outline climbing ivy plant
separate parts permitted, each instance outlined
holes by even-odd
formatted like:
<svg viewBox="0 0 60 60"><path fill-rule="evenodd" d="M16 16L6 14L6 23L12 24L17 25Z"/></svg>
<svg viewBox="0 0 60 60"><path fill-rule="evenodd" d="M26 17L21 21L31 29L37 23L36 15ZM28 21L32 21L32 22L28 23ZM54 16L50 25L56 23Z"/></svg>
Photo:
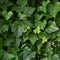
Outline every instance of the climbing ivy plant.
<svg viewBox="0 0 60 60"><path fill-rule="evenodd" d="M60 60L60 4L59 0L0 0L0 60Z"/></svg>

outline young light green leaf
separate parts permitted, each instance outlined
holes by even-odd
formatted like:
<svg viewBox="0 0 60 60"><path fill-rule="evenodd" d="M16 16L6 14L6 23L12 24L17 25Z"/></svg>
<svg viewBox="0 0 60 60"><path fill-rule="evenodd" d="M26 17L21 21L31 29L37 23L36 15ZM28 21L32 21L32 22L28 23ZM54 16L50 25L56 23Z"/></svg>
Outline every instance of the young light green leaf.
<svg viewBox="0 0 60 60"><path fill-rule="evenodd" d="M41 31L40 32L40 27L38 26L37 28L33 30L35 34L36 32L38 35Z"/></svg>
<svg viewBox="0 0 60 60"><path fill-rule="evenodd" d="M26 15L19 13L18 16L19 16L19 20L23 20L26 16Z"/></svg>
<svg viewBox="0 0 60 60"><path fill-rule="evenodd" d="M7 12L5 9L2 13L2 15L6 18L4 19L8 20L12 17L13 13L12 11Z"/></svg>
<svg viewBox="0 0 60 60"><path fill-rule="evenodd" d="M12 17L13 13L12 11L9 11L7 15L6 20L8 20Z"/></svg>
<svg viewBox="0 0 60 60"><path fill-rule="evenodd" d="M42 40L42 44L46 42L47 42L47 38L45 37L43 37Z"/></svg>

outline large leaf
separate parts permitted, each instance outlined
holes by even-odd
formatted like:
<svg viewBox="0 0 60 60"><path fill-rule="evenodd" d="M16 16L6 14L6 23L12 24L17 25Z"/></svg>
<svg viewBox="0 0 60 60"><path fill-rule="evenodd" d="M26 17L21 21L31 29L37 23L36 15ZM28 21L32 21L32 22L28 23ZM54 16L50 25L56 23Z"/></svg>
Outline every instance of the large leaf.
<svg viewBox="0 0 60 60"><path fill-rule="evenodd" d="M46 13L46 9L47 5L51 2L48 0L47 1L43 1L43 3L41 7L40 5L37 9L37 11L41 11L45 13Z"/></svg>
<svg viewBox="0 0 60 60"><path fill-rule="evenodd" d="M56 26L56 25L55 21L51 21L50 20L49 25L45 30L46 32L51 33L56 31L60 29Z"/></svg>
<svg viewBox="0 0 60 60"><path fill-rule="evenodd" d="M27 4L28 0L18 0L17 3L19 5L22 7L23 7Z"/></svg>
<svg viewBox="0 0 60 60"><path fill-rule="evenodd" d="M32 15L35 9L34 7L26 7L25 6L24 11L23 13L28 17Z"/></svg>
<svg viewBox="0 0 60 60"><path fill-rule="evenodd" d="M4 60L10 60L14 58L15 56L12 54L10 54L4 51L5 50L0 50L0 54L1 52L0 57Z"/></svg>
<svg viewBox="0 0 60 60"><path fill-rule="evenodd" d="M53 6L53 4L49 4L47 8L47 12L53 17L56 17L57 14L60 10L60 2L56 2Z"/></svg>
<svg viewBox="0 0 60 60"><path fill-rule="evenodd" d="M27 48L26 48L23 53L23 60L30 60L35 57L36 52L35 54L35 52L31 52L31 50Z"/></svg>

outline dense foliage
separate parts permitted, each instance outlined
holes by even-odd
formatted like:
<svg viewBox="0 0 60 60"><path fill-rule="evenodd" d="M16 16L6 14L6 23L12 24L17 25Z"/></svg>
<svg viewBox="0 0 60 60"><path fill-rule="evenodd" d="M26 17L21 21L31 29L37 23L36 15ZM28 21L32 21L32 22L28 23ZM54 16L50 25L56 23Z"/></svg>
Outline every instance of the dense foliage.
<svg viewBox="0 0 60 60"><path fill-rule="evenodd" d="M57 0L0 0L0 60L60 60L60 2Z"/></svg>

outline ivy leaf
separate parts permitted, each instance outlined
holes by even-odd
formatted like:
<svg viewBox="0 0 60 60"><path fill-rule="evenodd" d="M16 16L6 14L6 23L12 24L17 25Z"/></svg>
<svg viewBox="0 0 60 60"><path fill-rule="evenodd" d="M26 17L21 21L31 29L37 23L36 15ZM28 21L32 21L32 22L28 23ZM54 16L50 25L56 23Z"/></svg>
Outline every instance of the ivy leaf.
<svg viewBox="0 0 60 60"><path fill-rule="evenodd" d="M15 36L17 36L18 30L18 23L16 22L15 21L12 25L11 31L13 32Z"/></svg>
<svg viewBox="0 0 60 60"><path fill-rule="evenodd" d="M51 33L56 31L60 29L56 26L56 25L55 21L50 21L49 23L50 25L45 29L46 32ZM52 24L50 24L50 23L51 23Z"/></svg>
<svg viewBox="0 0 60 60"><path fill-rule="evenodd" d="M12 11L7 12L5 9L2 13L2 15L6 18L4 19L8 20L12 17L13 13Z"/></svg>
<svg viewBox="0 0 60 60"><path fill-rule="evenodd" d="M11 54L5 53L3 57L3 60L10 60L14 58L15 56Z"/></svg>
<svg viewBox="0 0 60 60"><path fill-rule="evenodd" d="M36 53L34 52L30 52L32 51L28 48L26 48L23 52L23 60L30 60L35 57Z"/></svg>
<svg viewBox="0 0 60 60"><path fill-rule="evenodd" d="M27 32L30 28L30 26L26 25L22 25L23 29L24 27L24 32Z"/></svg>
<svg viewBox="0 0 60 60"><path fill-rule="evenodd" d="M48 0L47 1L43 1L42 6L39 6L37 9L37 11L41 11L45 13L46 13L46 9L47 5L51 2Z"/></svg>
<svg viewBox="0 0 60 60"><path fill-rule="evenodd" d="M8 31L9 26L7 25L3 25L1 30L3 31L1 32L5 32Z"/></svg>
<svg viewBox="0 0 60 60"><path fill-rule="evenodd" d="M23 13L28 17L32 15L35 9L34 7L25 7Z"/></svg>
<svg viewBox="0 0 60 60"><path fill-rule="evenodd" d="M35 14L35 20L41 20L41 19L43 16L43 14L39 15L41 14Z"/></svg>
<svg viewBox="0 0 60 60"><path fill-rule="evenodd" d="M19 20L23 20L26 16L26 15L19 13L18 16L19 16Z"/></svg>
<svg viewBox="0 0 60 60"><path fill-rule="evenodd" d="M20 26L18 26L18 35L16 36L20 37L24 31L24 28Z"/></svg>
<svg viewBox="0 0 60 60"><path fill-rule="evenodd" d="M10 60L14 58L15 56L12 54L10 54L1 49L0 52L0 56L2 59L3 60Z"/></svg>
<svg viewBox="0 0 60 60"><path fill-rule="evenodd" d="M33 30L35 34L36 32L38 35L41 31L40 32L40 27L38 26L37 28Z"/></svg>
<svg viewBox="0 0 60 60"><path fill-rule="evenodd" d="M47 8L47 12L53 17L55 18L57 14L60 10L60 2L56 2L54 5L50 4L49 4Z"/></svg>
<svg viewBox="0 0 60 60"><path fill-rule="evenodd" d="M28 4L26 3L29 1L25 0L17 0L17 4L21 6L22 7L23 7Z"/></svg>
<svg viewBox="0 0 60 60"><path fill-rule="evenodd" d="M56 2L55 7L54 5L53 15L52 13L53 17L56 17L57 14L60 10L60 2Z"/></svg>
<svg viewBox="0 0 60 60"><path fill-rule="evenodd" d="M47 38L45 37L43 37L42 40L42 44L46 42L47 42Z"/></svg>
<svg viewBox="0 0 60 60"><path fill-rule="evenodd" d="M29 39L33 45L34 45L37 40L38 40L37 35L35 35L31 34L29 37Z"/></svg>
<svg viewBox="0 0 60 60"><path fill-rule="evenodd" d="M56 38L55 41L56 41L60 42L60 36Z"/></svg>
<svg viewBox="0 0 60 60"><path fill-rule="evenodd" d="M44 30L44 28L45 28L47 23L45 19L41 24L40 28L42 29L40 30Z"/></svg>

